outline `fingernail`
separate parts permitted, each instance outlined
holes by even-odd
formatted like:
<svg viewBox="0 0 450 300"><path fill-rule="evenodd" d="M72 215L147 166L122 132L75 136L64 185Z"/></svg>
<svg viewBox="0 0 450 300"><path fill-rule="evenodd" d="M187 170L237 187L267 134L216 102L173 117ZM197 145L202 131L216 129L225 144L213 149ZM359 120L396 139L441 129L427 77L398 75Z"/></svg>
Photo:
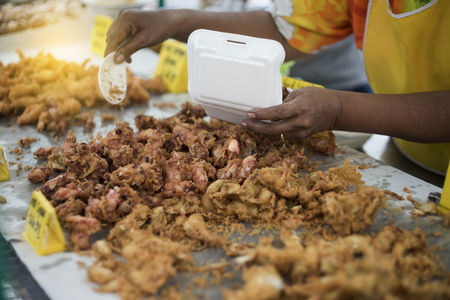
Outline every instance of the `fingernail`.
<svg viewBox="0 0 450 300"><path fill-rule="evenodd" d="M117 64L118 64L122 63L125 59L124 55L120 53L116 58L115 60Z"/></svg>
<svg viewBox="0 0 450 300"><path fill-rule="evenodd" d="M246 122L242 122L241 125L245 127L247 127L247 123Z"/></svg>
<svg viewBox="0 0 450 300"><path fill-rule="evenodd" d="M253 113L247 113L247 117L249 118L253 118L252 119L256 117L257 116Z"/></svg>

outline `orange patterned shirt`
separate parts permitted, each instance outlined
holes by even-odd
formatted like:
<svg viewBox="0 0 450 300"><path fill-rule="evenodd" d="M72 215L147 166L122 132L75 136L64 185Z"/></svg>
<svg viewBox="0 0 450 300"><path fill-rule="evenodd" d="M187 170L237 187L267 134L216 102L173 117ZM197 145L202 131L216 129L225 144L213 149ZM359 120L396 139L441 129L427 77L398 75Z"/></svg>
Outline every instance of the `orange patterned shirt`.
<svg viewBox="0 0 450 300"><path fill-rule="evenodd" d="M273 5L270 10L273 16L278 28L281 33L293 47L305 53L311 53L319 49L324 46L332 44L345 38L353 33L355 37L356 44L359 49L362 49L363 40L369 0L275 0ZM396 14L407 12L421 7L432 0L389 0L391 9Z"/></svg>

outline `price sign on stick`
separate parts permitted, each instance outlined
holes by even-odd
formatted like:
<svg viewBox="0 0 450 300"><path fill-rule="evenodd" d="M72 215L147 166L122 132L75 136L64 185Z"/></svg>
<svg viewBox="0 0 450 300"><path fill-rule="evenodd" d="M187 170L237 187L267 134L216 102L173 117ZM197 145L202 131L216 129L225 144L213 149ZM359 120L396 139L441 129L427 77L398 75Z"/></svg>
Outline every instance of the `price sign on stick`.
<svg viewBox="0 0 450 300"><path fill-rule="evenodd" d="M26 221L24 236L31 245L38 255L45 255L65 250L65 240L54 208L40 191L35 191L33 193Z"/></svg>
<svg viewBox="0 0 450 300"><path fill-rule="evenodd" d="M98 56L103 56L106 48L106 42L107 32L109 28L113 21L113 18L103 15L97 15L95 19L94 25L91 38L91 51L95 54L100 55Z"/></svg>
<svg viewBox="0 0 450 300"><path fill-rule="evenodd" d="M298 89L303 87L312 86L319 87L323 88L323 86L305 81L288 77L282 77L282 86L292 89Z"/></svg>
<svg viewBox="0 0 450 300"><path fill-rule="evenodd" d="M181 42L170 39L162 43L160 53L158 64L154 74L156 76L161 76L163 81L170 93L178 93L187 92L188 73L187 64L187 45Z"/></svg>
<svg viewBox="0 0 450 300"><path fill-rule="evenodd" d="M10 175L9 172L7 165L7 162L4 154L3 149L0 145L0 182L8 180Z"/></svg>
<svg viewBox="0 0 450 300"><path fill-rule="evenodd" d="M443 190L438 208L438 210L444 213L450 213L450 161L448 167L448 168L445 179Z"/></svg>

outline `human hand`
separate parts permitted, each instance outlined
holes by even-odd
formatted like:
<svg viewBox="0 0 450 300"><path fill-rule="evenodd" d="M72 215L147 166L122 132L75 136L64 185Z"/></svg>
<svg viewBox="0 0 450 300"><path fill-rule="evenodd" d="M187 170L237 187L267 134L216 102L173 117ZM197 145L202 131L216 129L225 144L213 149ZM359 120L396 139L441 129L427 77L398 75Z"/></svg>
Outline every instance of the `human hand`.
<svg viewBox="0 0 450 300"><path fill-rule="evenodd" d="M116 50L116 53L114 58L116 63L121 63L124 61L131 62L130 56L135 52L142 48L156 45L171 37L173 34L172 29L174 24L173 19L174 14L167 10L152 11L132 10L123 10L118 15L110 27L107 33L105 56ZM122 42L127 39L127 41L121 45Z"/></svg>
<svg viewBox="0 0 450 300"><path fill-rule="evenodd" d="M243 121L243 125L250 129L263 134L272 140L280 140L282 133L284 139L299 140L306 138L318 132L333 129L341 113L341 99L338 91L328 89L312 87L305 87L291 92L281 105L265 108L257 108L250 110L247 114L248 119ZM273 122L263 122L263 120L269 120Z"/></svg>

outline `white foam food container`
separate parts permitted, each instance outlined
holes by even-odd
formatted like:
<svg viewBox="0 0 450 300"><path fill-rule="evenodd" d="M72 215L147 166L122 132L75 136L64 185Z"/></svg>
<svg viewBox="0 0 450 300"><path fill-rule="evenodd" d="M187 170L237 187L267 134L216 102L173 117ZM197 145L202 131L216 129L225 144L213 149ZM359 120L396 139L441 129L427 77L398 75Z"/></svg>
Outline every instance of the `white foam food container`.
<svg viewBox="0 0 450 300"><path fill-rule="evenodd" d="M201 105L210 117L238 124L247 118L246 113L253 108L274 106L282 103L282 85L280 69L285 57L285 51L278 41L215 31L200 29L193 32L188 39L188 92L195 102Z"/></svg>

